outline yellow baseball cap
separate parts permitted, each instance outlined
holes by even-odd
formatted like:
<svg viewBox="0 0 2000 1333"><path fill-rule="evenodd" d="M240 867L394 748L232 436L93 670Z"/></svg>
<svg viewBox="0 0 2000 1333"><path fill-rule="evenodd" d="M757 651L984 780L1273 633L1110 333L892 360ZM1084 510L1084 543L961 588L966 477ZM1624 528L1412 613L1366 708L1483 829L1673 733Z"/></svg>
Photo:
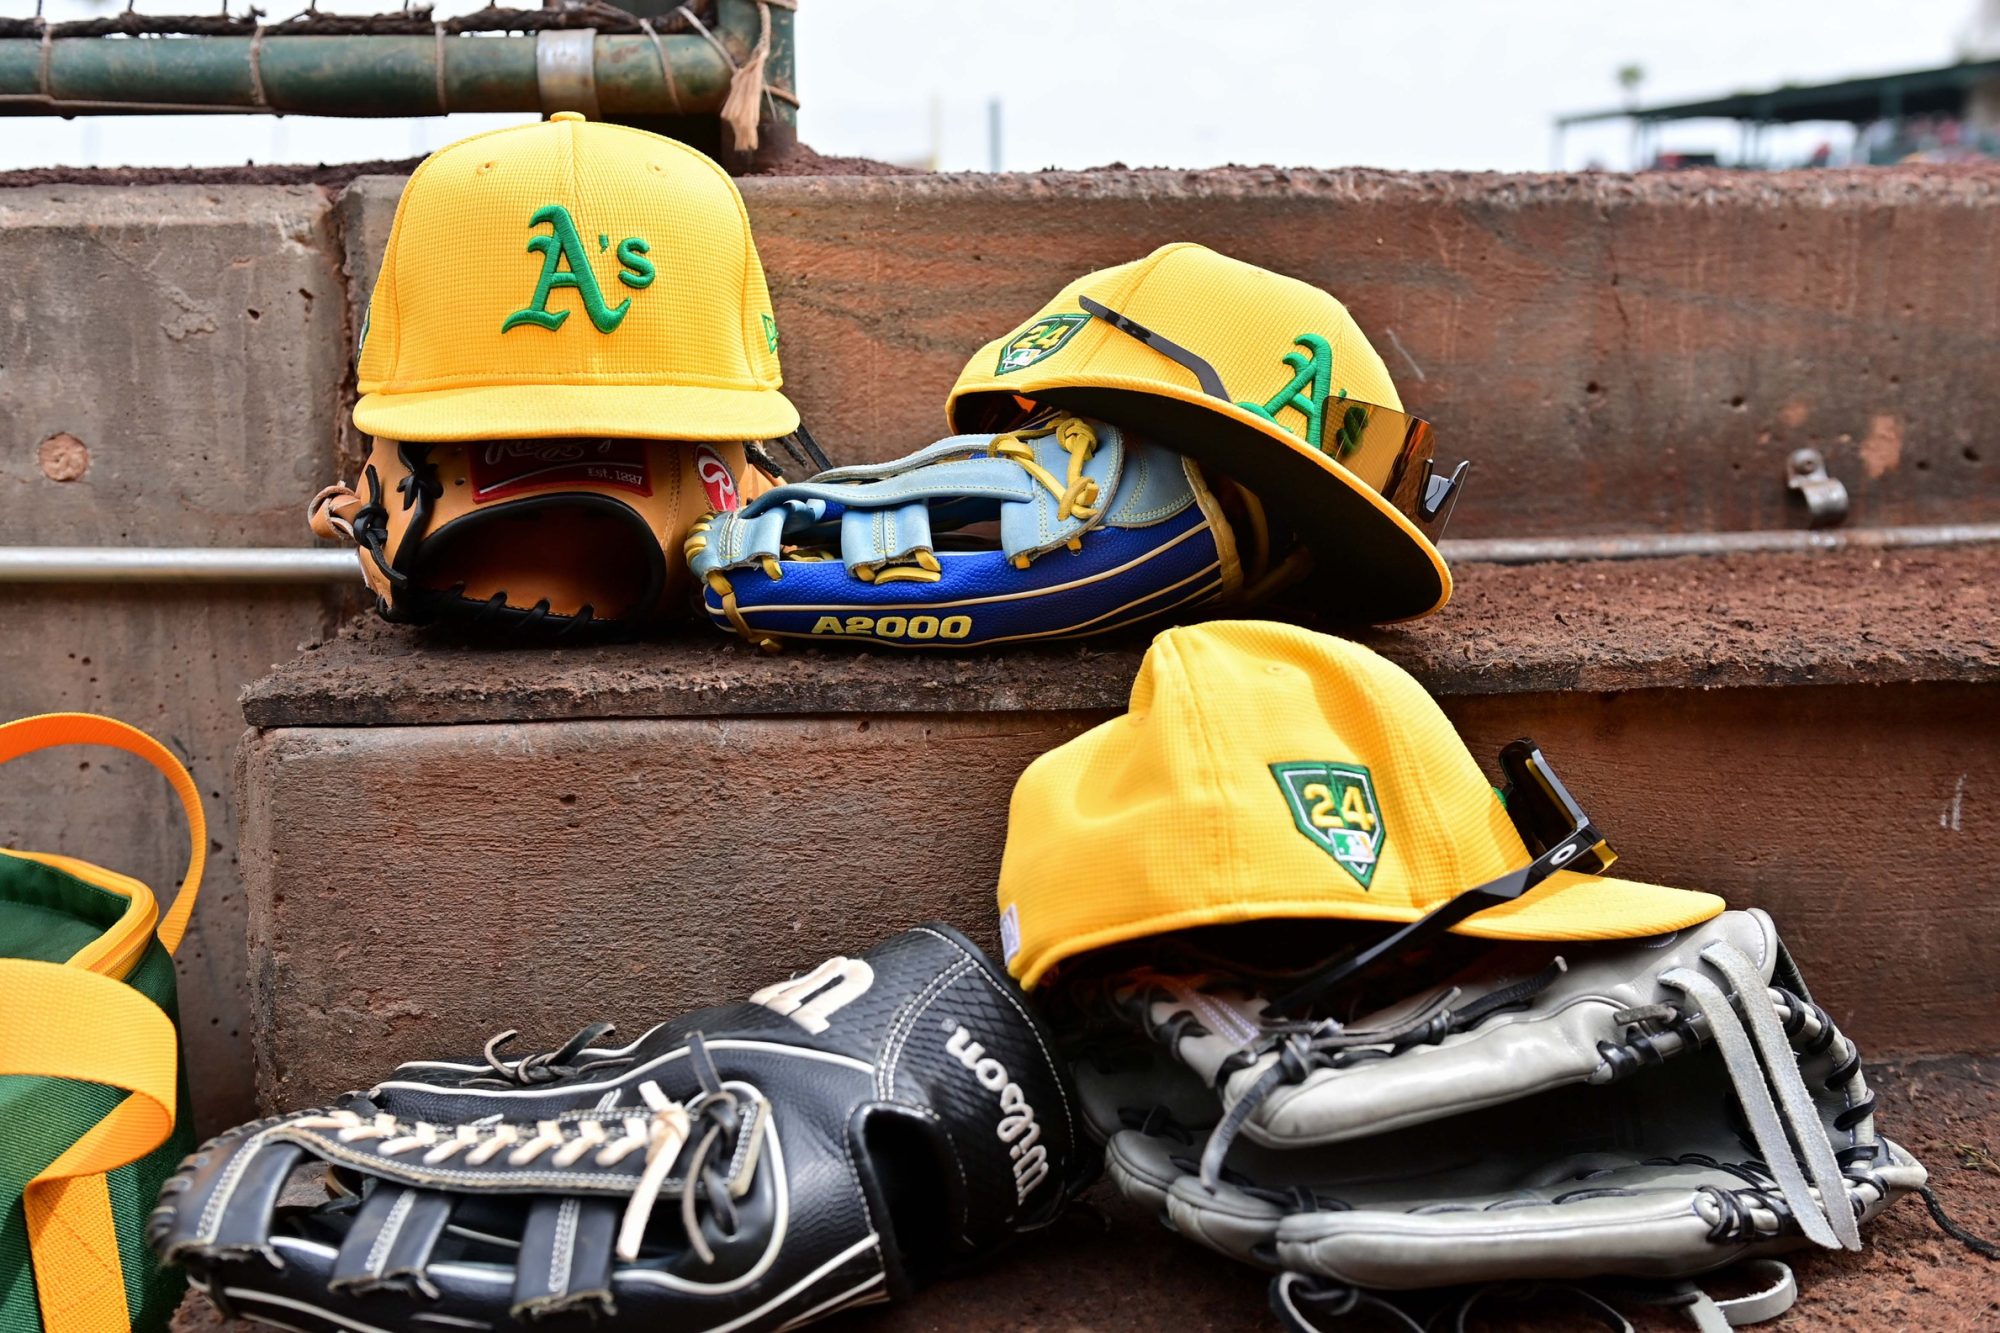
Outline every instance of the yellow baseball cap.
<svg viewBox="0 0 2000 1333"><path fill-rule="evenodd" d="M1451 574L1432 541L1448 518L1463 471L1436 476L1429 424L1406 414L1385 366L1343 304L1316 287L1185 242L1162 247L1141 260L1088 274L1067 286L1028 322L976 352L951 390L946 413L955 431L1005 429L1019 416L1023 399L1093 415L1140 432L1245 485L1313 551L1315 569L1302 586L1329 615L1347 621L1414 619L1442 607L1451 595Z"/></svg>
<svg viewBox="0 0 2000 1333"><path fill-rule="evenodd" d="M1416 922L1472 889L1520 871L1534 860L1506 807L1434 701L1410 675L1362 646L1289 625L1258 621L1221 621L1164 631L1150 647L1131 692L1130 709L1031 762L1014 790L998 893L1007 966L1028 987L1065 958L1121 942L1187 928L1270 918L1334 918L1391 923ZM1726 905L1715 895L1556 869L1516 899L1474 913L1451 927L1456 933L1495 939L1595 940L1653 935L1708 920Z"/></svg>
<svg viewBox="0 0 2000 1333"><path fill-rule="evenodd" d="M727 441L778 438L797 428L798 413L782 394L777 331L763 272L738 190L721 168L692 148L656 135L559 112L546 122L478 134L437 151L417 168L403 192L362 335L355 425L370 435L411 442L578 436Z"/></svg>

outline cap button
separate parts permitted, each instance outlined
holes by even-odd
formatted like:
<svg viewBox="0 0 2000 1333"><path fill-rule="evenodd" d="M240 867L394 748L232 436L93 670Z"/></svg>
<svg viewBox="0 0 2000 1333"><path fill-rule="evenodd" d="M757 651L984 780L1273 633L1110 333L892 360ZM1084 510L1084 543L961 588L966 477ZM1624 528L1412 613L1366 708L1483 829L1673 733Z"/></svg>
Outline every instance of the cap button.
<svg viewBox="0 0 2000 1333"><path fill-rule="evenodd" d="M574 111L557 111L550 116L550 121L563 122L581 122L587 119L582 113Z"/></svg>

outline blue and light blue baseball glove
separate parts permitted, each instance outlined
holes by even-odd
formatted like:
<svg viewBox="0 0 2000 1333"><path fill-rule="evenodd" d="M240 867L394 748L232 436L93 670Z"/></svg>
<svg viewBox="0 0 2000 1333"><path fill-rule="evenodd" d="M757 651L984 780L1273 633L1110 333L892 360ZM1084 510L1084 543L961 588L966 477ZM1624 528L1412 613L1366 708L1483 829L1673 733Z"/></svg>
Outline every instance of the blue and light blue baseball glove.
<svg viewBox="0 0 2000 1333"><path fill-rule="evenodd" d="M684 546L712 622L770 650L783 638L853 641L900 647L954 647L1068 637L1104 632L1244 592L1269 583L1262 513L1248 493L1210 486L1194 462L1100 421L1060 414L1010 433L953 436L891 463L840 468L765 492L739 509L698 521ZM1243 552L1219 488L1252 540Z"/></svg>

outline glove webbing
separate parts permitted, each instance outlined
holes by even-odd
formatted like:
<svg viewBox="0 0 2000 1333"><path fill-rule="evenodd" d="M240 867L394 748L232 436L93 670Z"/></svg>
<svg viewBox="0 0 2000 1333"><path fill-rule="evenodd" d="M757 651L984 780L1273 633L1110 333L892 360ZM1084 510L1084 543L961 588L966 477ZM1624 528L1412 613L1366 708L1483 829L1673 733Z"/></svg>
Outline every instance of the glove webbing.
<svg viewBox="0 0 2000 1333"><path fill-rule="evenodd" d="M1809 1240L1827 1248L1860 1249L1859 1229L1848 1201L1846 1182L1762 978L1750 960L1734 947L1718 943L1702 951L1702 960L1723 974L1735 988L1735 1006L1715 982L1691 969L1675 968L1662 975L1661 983L1683 992L1710 1028L1762 1159L1773 1175L1785 1204ZM1820 1196L1815 1200L1797 1156L1802 1155ZM1748 1021L1748 1036L1736 1009L1739 1005Z"/></svg>
<svg viewBox="0 0 2000 1333"><path fill-rule="evenodd" d="M1730 946L1716 943L1703 952L1702 959L1728 978L1749 1021L1748 1033L1726 994L1707 977L1688 969L1673 969L1661 981L1683 992L1720 1050L1758 1151L1771 1172L1785 1205L1808 1238L1827 1248L1859 1249L1859 1229L1847 1200L1846 1181L1804 1081L1767 987L1748 958ZM1201 1161L1201 1182L1213 1193L1229 1148L1258 1108L1282 1085L1301 1081L1344 1048L1395 1040L1444 1019L1425 1036L1434 1040L1526 999L1553 982L1561 966L1561 959L1541 975L1487 996L1448 1018L1439 1011L1449 994L1390 1034L1359 1034L1326 1024L1288 1039L1277 1062L1258 1078L1210 1136ZM1787 1138L1788 1129L1813 1178L1810 1187Z"/></svg>

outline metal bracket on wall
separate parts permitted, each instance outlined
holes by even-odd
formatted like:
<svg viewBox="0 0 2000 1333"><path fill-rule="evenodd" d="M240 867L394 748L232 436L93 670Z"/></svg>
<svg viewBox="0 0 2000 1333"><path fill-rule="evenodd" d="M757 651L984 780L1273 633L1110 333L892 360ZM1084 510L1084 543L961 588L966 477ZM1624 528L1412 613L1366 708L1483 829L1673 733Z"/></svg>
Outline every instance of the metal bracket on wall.
<svg viewBox="0 0 2000 1333"><path fill-rule="evenodd" d="M1844 484L1827 473L1823 457L1817 449L1801 448L1790 453L1787 466L1787 488L1803 499L1807 507L1810 526L1815 528L1833 526L1844 520L1849 510L1849 496Z"/></svg>

